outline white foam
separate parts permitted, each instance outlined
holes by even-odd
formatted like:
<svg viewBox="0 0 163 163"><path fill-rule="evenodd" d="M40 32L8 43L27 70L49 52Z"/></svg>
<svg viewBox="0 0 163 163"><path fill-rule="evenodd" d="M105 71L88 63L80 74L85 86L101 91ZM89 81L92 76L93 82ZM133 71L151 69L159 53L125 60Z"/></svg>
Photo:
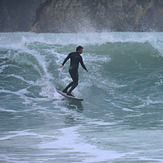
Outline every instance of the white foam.
<svg viewBox="0 0 163 163"><path fill-rule="evenodd" d="M31 85L35 85L35 82L27 80L26 80L21 76L13 74L9 74L11 75L7 75L4 77L13 77L21 80Z"/></svg>
<svg viewBox="0 0 163 163"><path fill-rule="evenodd" d="M8 109L0 108L0 112L9 112L13 113L17 112L17 111L10 109Z"/></svg>
<svg viewBox="0 0 163 163"><path fill-rule="evenodd" d="M128 108L122 108L123 111L132 112L133 112L133 110Z"/></svg>
<svg viewBox="0 0 163 163"><path fill-rule="evenodd" d="M18 66L7 64L9 65L4 65L0 66L0 73L2 73L5 69L9 67L14 67L12 68L17 67L18 67Z"/></svg>
<svg viewBox="0 0 163 163"><path fill-rule="evenodd" d="M0 141L7 140L17 137L24 136L38 136L38 134L36 133L30 132L30 130L22 130L20 131L14 131L8 132L8 135L3 137L0 137Z"/></svg>
<svg viewBox="0 0 163 163"><path fill-rule="evenodd" d="M17 91L13 91L2 89L0 89L0 93L3 93L16 95L20 98L24 100L22 103L25 104L30 104L34 102L35 100L35 102L40 101L50 101L55 98L53 96L49 98L45 97L46 98L41 97L43 98L38 97L37 99L37 97L33 98L32 97L28 97L26 94L30 93L27 89L29 88L24 88L26 89L21 89Z"/></svg>
<svg viewBox="0 0 163 163"><path fill-rule="evenodd" d="M38 94L41 96L46 97L50 99L58 99L59 97L57 92L55 88L53 83L50 81L54 78L52 76L48 71L48 62L46 61L44 56L38 53L40 52L37 51L28 49L27 47L21 47L22 49L23 50L19 49L19 52L13 55L12 56L9 52L8 54L8 58L17 60L17 56L18 58L20 54L21 56L21 52L24 56L23 52L27 53L26 54L25 56L29 56L28 55L35 58L37 62L36 66L34 63L27 61L29 60L24 59L20 60L19 58L19 63L21 63L21 62L26 64L31 65L38 71L41 77L41 79L39 79L36 81L30 81L26 80L22 77L18 75L12 74L6 76L9 77L14 77L28 83L28 84L37 86L37 85L41 87L41 92ZM29 100L25 102L26 103L30 102L29 101ZM17 94L15 91L14 94ZM9 65L5 66L8 67L8 66ZM26 98L25 98L26 100L28 99Z"/></svg>
<svg viewBox="0 0 163 163"><path fill-rule="evenodd" d="M140 99L142 104L135 106L133 107L136 108L143 108L152 104L163 104L163 101L153 100L148 96L146 99Z"/></svg>
<svg viewBox="0 0 163 163"><path fill-rule="evenodd" d="M80 130L80 129L79 125L78 127L70 127L58 130L61 132L61 135L57 136L56 137L57 140L50 142L44 142L39 145L39 148L42 149L58 149L57 153L63 154L65 155L66 153L73 152L74 154L73 158L81 156L82 160L83 159L82 162L94 162L107 161L113 159L119 158L123 155L113 151L98 149L98 147L94 145L90 144L79 135L78 130ZM75 153L78 153L76 157L75 154ZM82 158L83 156L84 158Z"/></svg>

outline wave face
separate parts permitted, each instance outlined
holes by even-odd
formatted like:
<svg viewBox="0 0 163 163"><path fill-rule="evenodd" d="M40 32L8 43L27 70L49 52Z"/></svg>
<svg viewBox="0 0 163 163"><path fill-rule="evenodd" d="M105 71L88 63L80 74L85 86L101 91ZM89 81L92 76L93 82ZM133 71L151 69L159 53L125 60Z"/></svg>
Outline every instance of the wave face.
<svg viewBox="0 0 163 163"><path fill-rule="evenodd" d="M162 162L163 143L162 139L163 101L163 33L98 33L76 34L44 34L22 33L0 33L0 128L1 132L0 137L0 143L1 149L0 160L3 162L20 162L24 161L45 162L115 162L139 161ZM67 62L63 69L58 68L68 53L72 52L79 45L84 46L84 53L82 55L89 72L85 72L81 67L79 68L80 80L78 87L73 91L76 96L84 98L82 103L75 102L64 98L57 93L56 89L63 89L71 80L68 71L69 62Z"/></svg>

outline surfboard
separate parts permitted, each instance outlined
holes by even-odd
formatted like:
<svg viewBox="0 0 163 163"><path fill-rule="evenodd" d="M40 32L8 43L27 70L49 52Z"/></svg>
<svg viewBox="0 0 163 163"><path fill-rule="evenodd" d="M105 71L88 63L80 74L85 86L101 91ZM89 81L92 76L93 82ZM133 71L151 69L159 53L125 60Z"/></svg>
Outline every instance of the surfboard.
<svg viewBox="0 0 163 163"><path fill-rule="evenodd" d="M83 101L83 99L71 96L67 95L67 93L65 93L59 90L56 91L63 96L68 98L71 99L79 101Z"/></svg>

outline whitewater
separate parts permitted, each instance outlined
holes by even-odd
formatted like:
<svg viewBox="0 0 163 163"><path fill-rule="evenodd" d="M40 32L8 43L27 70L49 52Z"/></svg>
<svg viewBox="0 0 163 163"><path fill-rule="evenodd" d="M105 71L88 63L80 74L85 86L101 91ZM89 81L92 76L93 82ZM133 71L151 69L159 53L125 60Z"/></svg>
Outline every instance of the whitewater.
<svg viewBox="0 0 163 163"><path fill-rule="evenodd" d="M107 33L102 33L53 34L17 33L0 33L0 162L7 163L27 163L31 162L38 163L99 163L146 162L150 163L163 162L163 73L163 33L133 33L123 32ZM56 90L58 89L62 90L71 80L70 76L68 72L69 62L63 68L59 68L66 56L80 45L84 47L84 52L82 55L84 62L89 71L88 74L80 65L79 72L79 85L73 92L76 96L84 99L83 103L67 99L58 94Z"/></svg>

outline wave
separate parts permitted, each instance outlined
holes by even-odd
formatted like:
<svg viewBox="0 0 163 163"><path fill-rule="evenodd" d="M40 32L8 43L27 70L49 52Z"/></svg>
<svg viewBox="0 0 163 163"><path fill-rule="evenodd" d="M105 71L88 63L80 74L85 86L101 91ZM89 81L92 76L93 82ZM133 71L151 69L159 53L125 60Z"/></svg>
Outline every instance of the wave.
<svg viewBox="0 0 163 163"><path fill-rule="evenodd" d="M13 91L17 91L21 89L27 89L30 95L30 96L37 97L59 98L56 92L56 88L61 89L71 80L67 72L67 64L62 71L59 66L68 53L74 50L77 44L84 46L84 52L83 57L89 70L89 74L84 73L80 68L81 75L80 76L81 80L80 84L82 86L78 88L75 93L79 95L83 91L87 92L86 88L89 87L93 90L100 89L110 92L118 91L120 93L128 92L143 93L147 96L147 87L154 87L151 92L155 89L158 89L162 84L162 64L163 60L162 55L163 55L161 47L162 43L161 37L162 33L158 34L154 33L151 34L147 33L143 34L139 33L115 33L107 34L109 33L95 34L49 34L16 33L12 34L1 34L0 43L1 41L0 51L1 55L0 60L0 68L1 88ZM5 44L8 40L11 44ZM15 88L10 86L15 84ZM93 91L88 93L93 94Z"/></svg>
<svg viewBox="0 0 163 163"><path fill-rule="evenodd" d="M144 161L149 160L155 160L155 153L159 159L162 153L160 144L162 125L163 72L162 33L118 33L74 34L44 34L22 33L4 33L0 35L0 99L0 117L1 121L0 126L2 134L0 138L4 152L1 156L2 162L10 160L26 160L26 154L30 159L41 160L48 160L50 155L56 161L55 159L67 162L71 162L73 157L77 160L90 162L103 161L115 161L120 160L124 162L133 158ZM80 79L79 86L72 92L77 96L85 99L82 103L67 100L58 94L56 89L63 89L71 80L68 71L69 63L67 62L63 69L58 68L69 52L73 52L77 45L84 45L84 50L83 59L89 71L87 74L80 65L79 72ZM25 142L29 142L24 151L21 145ZM157 137L157 141L153 141L153 137ZM149 141L153 142L149 147ZM12 146L13 150L8 153ZM54 145L58 147L56 151ZM95 156L92 150L96 152ZM47 152L48 156L43 154ZM156 160L161 162L161 159ZM108 152L110 155L108 159ZM25 154L23 157L22 152Z"/></svg>

